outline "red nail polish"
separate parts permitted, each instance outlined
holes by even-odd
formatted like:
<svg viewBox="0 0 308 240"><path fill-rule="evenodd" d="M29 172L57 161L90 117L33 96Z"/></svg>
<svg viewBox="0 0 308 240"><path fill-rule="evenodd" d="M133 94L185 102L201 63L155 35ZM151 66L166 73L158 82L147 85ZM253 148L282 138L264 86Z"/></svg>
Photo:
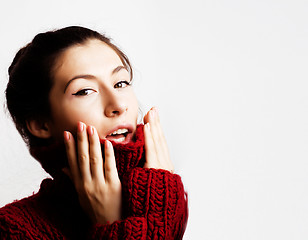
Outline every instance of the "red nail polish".
<svg viewBox="0 0 308 240"><path fill-rule="evenodd" d="M70 139L70 134L66 131L64 131L64 137L66 141L69 141Z"/></svg>
<svg viewBox="0 0 308 240"><path fill-rule="evenodd" d="M84 124L81 122L79 122L78 125L78 131L81 132L84 130Z"/></svg>
<svg viewBox="0 0 308 240"><path fill-rule="evenodd" d="M88 129L88 133L91 137L94 133L94 128L91 126L89 126Z"/></svg>
<svg viewBox="0 0 308 240"><path fill-rule="evenodd" d="M94 133L94 127L91 126L91 135L95 134Z"/></svg>

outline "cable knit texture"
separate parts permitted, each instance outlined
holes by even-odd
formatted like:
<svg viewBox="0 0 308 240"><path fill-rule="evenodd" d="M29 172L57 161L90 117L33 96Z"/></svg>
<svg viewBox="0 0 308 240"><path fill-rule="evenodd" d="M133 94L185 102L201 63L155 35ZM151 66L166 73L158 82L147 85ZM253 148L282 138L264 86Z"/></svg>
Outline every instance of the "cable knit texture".
<svg viewBox="0 0 308 240"><path fill-rule="evenodd" d="M144 146L143 125L138 125L134 142L126 144L114 144L117 168L122 185L123 193L122 205L123 209L122 220L116 221L111 224L97 224L93 226L87 216L82 210L78 201L78 196L69 178L61 172L62 167L67 166L67 161L64 147L60 144L42 148L31 149L31 153L42 165L44 169L52 175L54 179L44 179L38 193L7 205L0 209L0 239L141 239L145 240L152 239L181 239L184 233L188 216L187 199L180 176L161 169L147 169L143 167L145 161Z"/></svg>

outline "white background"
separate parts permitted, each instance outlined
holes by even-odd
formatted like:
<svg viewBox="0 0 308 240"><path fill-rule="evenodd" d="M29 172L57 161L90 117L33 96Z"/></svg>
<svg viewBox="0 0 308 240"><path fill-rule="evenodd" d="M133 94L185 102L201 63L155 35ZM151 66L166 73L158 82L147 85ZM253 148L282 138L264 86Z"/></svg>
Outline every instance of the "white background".
<svg viewBox="0 0 308 240"><path fill-rule="evenodd" d="M308 0L232 0L148 1L144 0L122 1L20 1L12 0L2 2L0 8L0 72L1 106L4 101L4 91L7 81L7 69L18 49L30 41L39 32L70 25L81 25L106 33L126 52L132 62L136 73L135 86L136 92L145 112L153 105L158 106L173 161L177 170L182 176L189 195L190 216L185 239L245 240L250 239L308 239L308 102L307 98L308 28ZM47 176L30 156L23 142L3 110L0 117L0 206L36 192L42 179Z"/></svg>

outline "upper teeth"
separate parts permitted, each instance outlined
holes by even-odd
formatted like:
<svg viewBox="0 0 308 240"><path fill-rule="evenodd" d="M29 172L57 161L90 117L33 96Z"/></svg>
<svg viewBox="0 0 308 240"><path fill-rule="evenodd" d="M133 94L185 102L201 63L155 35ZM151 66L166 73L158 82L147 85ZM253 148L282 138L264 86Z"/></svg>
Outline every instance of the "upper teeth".
<svg viewBox="0 0 308 240"><path fill-rule="evenodd" d="M119 129L117 130L110 134L110 135L123 134L128 132L128 129Z"/></svg>

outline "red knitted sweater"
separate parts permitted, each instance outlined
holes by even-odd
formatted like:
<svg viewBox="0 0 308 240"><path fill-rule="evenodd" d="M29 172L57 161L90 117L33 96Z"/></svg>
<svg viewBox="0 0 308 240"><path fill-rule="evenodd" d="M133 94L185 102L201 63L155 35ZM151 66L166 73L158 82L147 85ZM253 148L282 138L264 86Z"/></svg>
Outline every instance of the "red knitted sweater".
<svg viewBox="0 0 308 240"><path fill-rule="evenodd" d="M144 161L144 147L143 126L139 124L136 134L136 142L124 145L120 144L114 145L117 167L123 190L122 204L123 208L122 219L111 224L97 224L93 226L88 218L79 205L78 196L71 181L59 170L67 164L65 150L62 145L56 145L46 148L31 149L31 154L40 161L44 169L52 175L53 179L43 179L39 193L7 205L0 209L0 239L145 239L181 239L185 230L188 213L186 197L180 176L161 169L150 169L142 168Z"/></svg>

